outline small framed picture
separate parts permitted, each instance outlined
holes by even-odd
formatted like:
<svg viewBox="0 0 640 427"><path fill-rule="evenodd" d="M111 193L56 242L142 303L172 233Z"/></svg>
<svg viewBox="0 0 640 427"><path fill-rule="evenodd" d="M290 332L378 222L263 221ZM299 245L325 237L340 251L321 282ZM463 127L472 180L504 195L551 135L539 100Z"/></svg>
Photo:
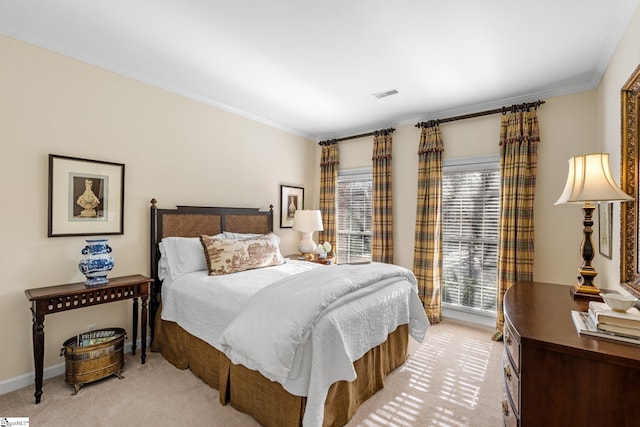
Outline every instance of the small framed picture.
<svg viewBox="0 0 640 427"><path fill-rule="evenodd" d="M284 185L280 185L280 191L280 228L292 228L295 211L299 209L304 209L304 188Z"/></svg>
<svg viewBox="0 0 640 427"><path fill-rule="evenodd" d="M612 244L611 240L612 230L612 221L613 203L606 203L604 204L598 204L599 226L599 253L609 259L612 259Z"/></svg>
<svg viewBox="0 0 640 427"><path fill-rule="evenodd" d="M123 234L124 194L124 164L85 159L49 154L48 211L48 237L106 235Z"/></svg>

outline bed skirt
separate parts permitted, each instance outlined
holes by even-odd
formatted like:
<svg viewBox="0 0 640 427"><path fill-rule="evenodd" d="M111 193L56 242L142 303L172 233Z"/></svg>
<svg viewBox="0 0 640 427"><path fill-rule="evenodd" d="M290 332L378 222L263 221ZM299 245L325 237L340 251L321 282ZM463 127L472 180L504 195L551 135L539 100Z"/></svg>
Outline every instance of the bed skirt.
<svg viewBox="0 0 640 427"><path fill-rule="evenodd" d="M279 383L270 381L257 372L232 363L224 354L200 339L190 334L175 323L161 320L158 310L151 350L161 353L165 359L181 370L188 368L206 383L219 391L221 405L229 403L236 409L253 417L264 427L301 426L304 413L306 398L293 395L287 392ZM323 426L343 426L351 419L361 404L383 387L383 382L387 375L406 361L408 346L408 325L400 325L394 332L389 334L386 341L370 350L354 363L357 379L351 382L341 381L334 383L329 389L325 403Z"/></svg>

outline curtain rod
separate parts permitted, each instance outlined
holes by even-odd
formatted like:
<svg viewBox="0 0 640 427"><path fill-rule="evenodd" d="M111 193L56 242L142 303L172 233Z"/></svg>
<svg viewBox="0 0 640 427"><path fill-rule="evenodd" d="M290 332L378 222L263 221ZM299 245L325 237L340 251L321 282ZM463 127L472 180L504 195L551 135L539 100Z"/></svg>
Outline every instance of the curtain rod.
<svg viewBox="0 0 640 427"><path fill-rule="evenodd" d="M441 123L443 123L484 116L499 113L506 114L507 112L528 111L531 107L536 109L546 101L538 100L534 102L519 104L514 104L509 107L504 106L497 109L489 110L457 116L441 119L430 120L426 122L420 122L415 125L415 127L422 128L432 127Z"/></svg>
<svg viewBox="0 0 640 427"><path fill-rule="evenodd" d="M339 142L348 140L371 136L387 135L392 133L396 130L393 128L389 128L387 129L377 130L375 131L361 134L350 136L335 139L320 141L318 144L322 146L335 144Z"/></svg>
<svg viewBox="0 0 640 427"><path fill-rule="evenodd" d="M528 110L532 108L536 109L546 101L538 100L534 102L519 104L514 104L508 107L504 106L500 108L473 113L441 119L432 120L418 123L414 126L420 128L431 127L443 123L495 114ZM318 144L322 146L335 144L339 142L370 136L377 136L381 134L389 134L396 130L392 128L380 130L356 135L321 141Z"/></svg>

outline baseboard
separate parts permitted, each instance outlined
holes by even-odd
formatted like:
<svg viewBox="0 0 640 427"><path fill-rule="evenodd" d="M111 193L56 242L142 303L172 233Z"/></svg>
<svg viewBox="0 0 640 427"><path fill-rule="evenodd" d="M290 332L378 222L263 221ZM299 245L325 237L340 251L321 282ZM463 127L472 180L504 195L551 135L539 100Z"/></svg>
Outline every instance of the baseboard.
<svg viewBox="0 0 640 427"><path fill-rule="evenodd" d="M0 395L2 395L25 387L34 385L35 371L25 374L6 380L0 382ZM43 372L43 380L45 380L65 373L65 363L63 362L44 369ZM129 342L124 345L124 352L130 352L132 344L133 343ZM139 354L141 344L141 340L137 340L137 354ZM151 340L149 336L147 339L147 350L148 352Z"/></svg>
<svg viewBox="0 0 640 427"><path fill-rule="evenodd" d="M442 317L446 317L457 320L461 321L489 327L495 327L496 324L496 320L495 316L491 317L492 316L479 315L474 313L451 309L445 307L443 310Z"/></svg>

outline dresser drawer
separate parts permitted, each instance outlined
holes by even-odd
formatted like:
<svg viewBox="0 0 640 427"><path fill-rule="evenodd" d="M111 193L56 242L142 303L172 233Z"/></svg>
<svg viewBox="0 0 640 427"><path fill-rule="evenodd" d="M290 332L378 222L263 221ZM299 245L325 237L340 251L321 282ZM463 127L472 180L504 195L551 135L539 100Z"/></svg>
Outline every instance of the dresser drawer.
<svg viewBox="0 0 640 427"><path fill-rule="evenodd" d="M520 373L520 355L521 351L519 338L518 335L513 332L513 328L509 322L505 321L504 326L504 340L505 350L508 354L512 362L514 367L518 374Z"/></svg>
<svg viewBox="0 0 640 427"><path fill-rule="evenodd" d="M503 416L503 425L506 427L519 427L518 419L513 411L508 398L505 391L503 394L502 406Z"/></svg>
<svg viewBox="0 0 640 427"><path fill-rule="evenodd" d="M510 359L505 352L503 356L502 364L503 368L503 380L504 388L509 399L511 408L515 415L519 417L520 411L520 379L512 364Z"/></svg>

